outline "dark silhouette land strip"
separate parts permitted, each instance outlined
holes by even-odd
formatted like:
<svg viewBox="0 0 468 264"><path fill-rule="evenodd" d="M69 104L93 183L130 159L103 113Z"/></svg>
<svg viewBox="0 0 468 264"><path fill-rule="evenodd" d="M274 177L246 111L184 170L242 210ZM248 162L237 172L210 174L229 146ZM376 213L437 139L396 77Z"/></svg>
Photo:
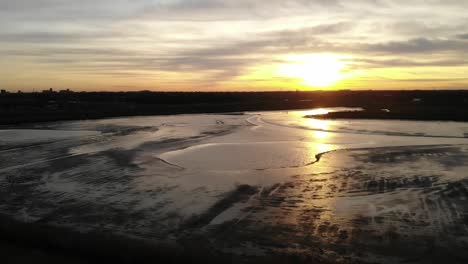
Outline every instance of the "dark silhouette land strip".
<svg viewBox="0 0 468 264"><path fill-rule="evenodd" d="M23 123L91 119L126 116L159 115L201 113L218 113L254 111L304 109L322 107L362 107L366 111L333 113L326 116L330 118L367 118L390 119L468 121L468 91L463 90L417 91L344 91L279 92L151 92L147 91L139 92L71 92L15 93L0 93L0 125L11 125Z"/></svg>

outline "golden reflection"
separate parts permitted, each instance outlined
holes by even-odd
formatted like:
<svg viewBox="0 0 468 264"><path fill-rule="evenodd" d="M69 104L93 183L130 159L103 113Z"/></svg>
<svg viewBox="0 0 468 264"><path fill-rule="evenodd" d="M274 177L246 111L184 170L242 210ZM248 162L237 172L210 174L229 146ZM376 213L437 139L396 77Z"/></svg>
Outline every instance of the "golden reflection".
<svg viewBox="0 0 468 264"><path fill-rule="evenodd" d="M319 143L309 143L311 144L310 147L311 151L315 153L314 155L321 153L329 152L330 151L334 149L335 147L334 145Z"/></svg>
<svg viewBox="0 0 468 264"><path fill-rule="evenodd" d="M330 111L326 109L322 108L318 108L320 109L315 109L303 111L300 112L301 115L305 116L309 116L324 115L329 113Z"/></svg>
<svg viewBox="0 0 468 264"><path fill-rule="evenodd" d="M314 109L305 111L295 112L295 114L301 117L300 120L303 126L313 130L310 135L318 142L324 143L325 140L330 138L333 135L330 133L326 131L328 131L332 121L313 118L302 118L305 116L311 116L327 114L331 110L320 108L318 109Z"/></svg>
<svg viewBox="0 0 468 264"><path fill-rule="evenodd" d="M318 119L312 118L305 118L304 125L305 125L310 128L318 130L326 130L329 128L330 122L331 121Z"/></svg>
<svg viewBox="0 0 468 264"><path fill-rule="evenodd" d="M313 129L310 134L314 143L313 144L315 149L320 153L329 151L333 149L333 145L326 144L332 136L332 133L328 132L327 129L328 131L330 125L330 121L311 118L308 118L304 120L306 126L312 129Z"/></svg>
<svg viewBox="0 0 468 264"><path fill-rule="evenodd" d="M330 133L322 131L313 131L312 134L313 138L318 139L320 141L322 141L330 137Z"/></svg>

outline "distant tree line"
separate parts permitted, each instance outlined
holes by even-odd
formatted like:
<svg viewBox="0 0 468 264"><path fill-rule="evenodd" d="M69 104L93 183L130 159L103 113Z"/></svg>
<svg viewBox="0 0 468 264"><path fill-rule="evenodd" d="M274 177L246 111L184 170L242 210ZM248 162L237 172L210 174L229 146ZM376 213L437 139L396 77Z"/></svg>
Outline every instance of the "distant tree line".
<svg viewBox="0 0 468 264"><path fill-rule="evenodd" d="M380 109L389 109L391 113L400 112L407 115L417 112L420 117L425 112L443 113L438 115L438 120L451 120L468 121L468 91L464 90L436 91L331 91L261 92L152 92L148 91L136 92L75 92L64 90L67 92L13 93L0 93L0 124L17 124L21 123L79 119L89 119L120 116L151 115L234 112L269 110L282 110L324 107L362 107L366 109L368 116L372 112L382 114Z"/></svg>

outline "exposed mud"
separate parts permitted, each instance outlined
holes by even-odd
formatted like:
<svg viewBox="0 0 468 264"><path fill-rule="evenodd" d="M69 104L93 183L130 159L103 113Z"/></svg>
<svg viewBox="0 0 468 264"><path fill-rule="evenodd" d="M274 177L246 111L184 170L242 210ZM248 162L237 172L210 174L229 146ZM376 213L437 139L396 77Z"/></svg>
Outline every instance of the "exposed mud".
<svg viewBox="0 0 468 264"><path fill-rule="evenodd" d="M20 247L37 247L42 239L53 250L70 252L79 247L79 254L93 258L119 251L129 256L128 263L163 260L193 262L197 259L237 263L464 263L468 262L468 148L467 141L457 137L466 128L464 124L451 124L452 130L441 130L439 124L429 125L422 130L415 130L416 125L397 123L371 135L371 126L306 120L303 126L321 130L304 129L296 125L295 115L282 113L222 116L216 115L123 119L48 124L47 129L99 131L93 135L65 137L23 147L8 142L0 153L0 225L5 230L2 243L8 243L19 232L14 243ZM367 133L338 133L338 126L363 130ZM401 129L404 136L379 133ZM134 243L135 249L124 251L122 246ZM174 159L164 160L172 152ZM48 237L49 232L60 234Z"/></svg>
<svg viewBox="0 0 468 264"><path fill-rule="evenodd" d="M194 216L186 221L182 226L182 229L187 229L201 228L207 225L217 216L224 211L228 209L235 204L240 202L244 202L248 200L253 194L257 193L258 189L254 187L247 185L240 185L233 191L229 193L223 198L220 200L208 210L202 214Z"/></svg>
<svg viewBox="0 0 468 264"><path fill-rule="evenodd" d="M252 256L308 256L325 261L348 263L359 261L394 263L396 262L439 263L446 261L453 263L463 263L468 260L468 255L464 252L468 239L468 207L466 203L468 182L466 179L457 180L447 176L448 172L426 171L423 164L413 167L409 175L390 174L384 169L374 168L379 164L374 162L375 155L397 156L402 149L374 150L349 152L356 161L367 158L368 165L359 166L353 165L341 167L326 173L299 175L289 182L275 185L265 189L246 203L242 211L248 215L217 225L212 225L210 231L206 234L213 246L223 250L236 248L241 252L251 252ZM416 151L420 158L426 158L428 154L444 152L448 149L434 147ZM332 153L324 157L332 160L348 153ZM452 148L452 155L457 155L460 149ZM398 162L393 161L393 166L399 166ZM458 167L464 167L468 164L462 163Z"/></svg>

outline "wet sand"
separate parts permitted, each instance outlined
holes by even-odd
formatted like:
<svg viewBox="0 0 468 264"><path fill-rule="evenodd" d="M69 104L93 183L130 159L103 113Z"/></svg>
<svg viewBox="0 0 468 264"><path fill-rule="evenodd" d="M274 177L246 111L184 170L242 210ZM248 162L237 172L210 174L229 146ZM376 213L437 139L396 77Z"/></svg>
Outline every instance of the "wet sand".
<svg viewBox="0 0 468 264"><path fill-rule="evenodd" d="M0 138L0 211L3 217L15 220L19 230L40 227L53 233L64 233L89 241L93 248L103 247L101 258L115 253L120 243L145 245L126 251L127 255L143 255L147 248L156 248L149 260L174 257L175 261L187 261L179 255L192 256L196 259L241 262L368 263L465 263L468 259L466 248L468 241L467 171L468 167L468 123L449 123L396 121L331 121L302 118L311 112L254 112L241 115L199 115L123 118L91 121L46 123L21 132L26 135L21 142L6 137ZM73 239L49 242L52 252L78 247L81 254L97 257L91 248L74 244ZM35 235L30 239L24 234L25 246L31 240L54 240L43 233L26 232ZM36 137L37 129L51 137ZM46 131L60 131L59 138ZM102 240L102 236L115 236L116 239ZM9 232L11 238L16 232Z"/></svg>

